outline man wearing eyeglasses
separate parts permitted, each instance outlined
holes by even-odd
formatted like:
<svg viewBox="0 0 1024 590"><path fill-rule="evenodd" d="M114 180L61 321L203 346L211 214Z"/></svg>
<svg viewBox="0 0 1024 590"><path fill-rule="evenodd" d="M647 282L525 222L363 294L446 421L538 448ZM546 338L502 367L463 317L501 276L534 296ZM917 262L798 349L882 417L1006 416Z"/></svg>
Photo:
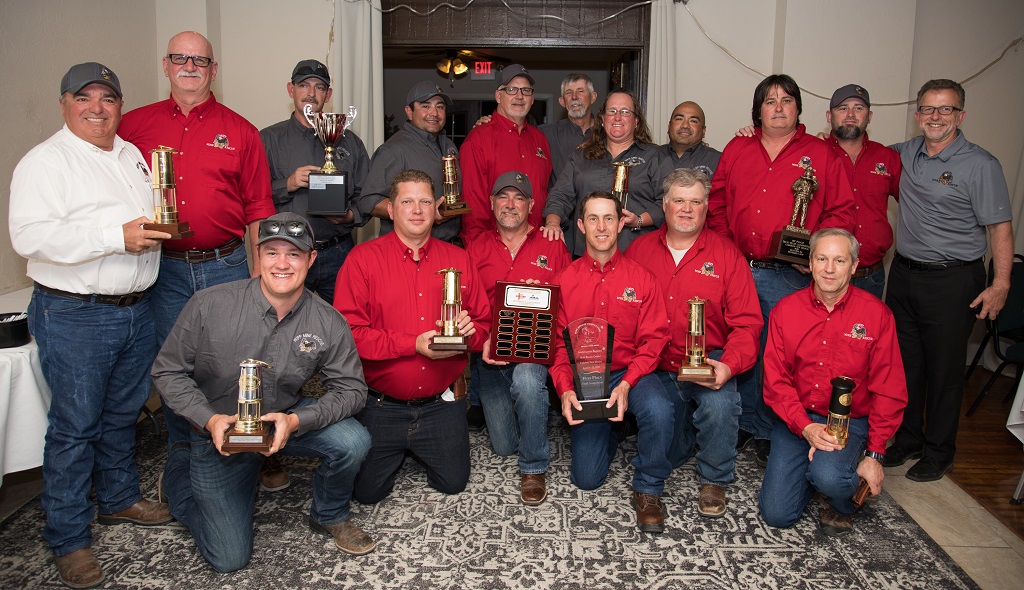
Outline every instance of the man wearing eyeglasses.
<svg viewBox="0 0 1024 590"><path fill-rule="evenodd" d="M700 170L712 179L722 153L704 143L706 128L704 111L696 102L686 101L677 105L670 117L667 130L669 142L661 147L666 156L665 160L669 170L683 168L692 168Z"/></svg>
<svg viewBox="0 0 1024 590"><path fill-rule="evenodd" d="M994 319L1006 303L1013 260L1013 242L1009 196L1001 165L989 152L968 141L959 127L964 120L965 89L958 83L944 78L927 81L918 92L915 119L924 134L894 146L903 163L897 227L897 249L891 268L886 302L893 311L906 373L909 401L893 445L887 449L883 465L892 467L920 458L905 474L908 479L921 482L938 480L952 468L963 390L963 373L969 336L976 319ZM991 248L994 274L986 288L983 256Z"/></svg>
<svg viewBox="0 0 1024 590"><path fill-rule="evenodd" d="M495 231L495 222L490 206L490 191L498 177L511 170L519 171L531 179L535 206L529 217L530 224L538 228L542 221L541 212L546 202L552 167L549 144L544 134L527 120L534 101L534 79L528 70L519 63L504 67L500 74L500 83L495 93L497 107L489 122L474 127L467 136L461 148L461 165L463 196L472 211L462 218L462 239L465 244L481 233Z"/></svg>
<svg viewBox="0 0 1024 590"><path fill-rule="evenodd" d="M553 175L557 176L573 154L587 139L595 121L591 109L598 97L592 80L586 74L570 73L561 82L558 103L566 109L567 117L552 123L545 123L538 127L548 140L552 159Z"/></svg>
<svg viewBox="0 0 1024 590"><path fill-rule="evenodd" d="M419 170L428 174L432 181L436 204L440 204L444 182L442 158L446 156L458 156L459 150L445 132L447 110L452 104L451 98L434 82L424 81L414 85L407 94L405 112L408 118L403 128L381 145L372 156L368 173L360 195L351 203L356 225L365 225L373 217L380 219L380 236L393 232L394 224L388 212L391 184L396 175L403 170ZM447 242L453 242L459 237L462 215L444 219L436 210L431 230L431 236Z"/></svg>
<svg viewBox="0 0 1024 590"><path fill-rule="evenodd" d="M152 293L158 347L166 339L179 313L191 296L200 289L250 276L242 240L248 228L254 257L259 258L255 246L259 221L276 213L271 197L269 167L257 129L246 120L217 101L210 89L218 71L211 44L200 33L181 32L170 39L163 61L163 71L171 83L171 98L128 112L122 119L118 134L145 153L160 146L175 148L173 159L179 219L189 222L193 237L165 242L158 279ZM169 445L189 437L189 428L184 420L165 412Z"/></svg>
<svg viewBox="0 0 1024 590"><path fill-rule="evenodd" d="M373 551L376 542L353 521L350 509L354 478L371 444L367 430L353 417L366 403L366 386L353 337L345 318L303 286L308 271L317 257L314 233L305 219L291 212L276 214L258 224L258 276L201 290L187 303L153 365L152 377L164 403L190 423L189 440L175 444L169 452L163 481L173 515L191 531L201 555L218 572L236 571L248 565L253 549L253 514L260 463L277 454L322 458L310 485L313 497L308 520L311 530L333 537L338 549L355 556ZM237 420L239 364L244 358L268 362L262 373L262 420L273 425L273 444L266 454L251 452L225 453L222 448L227 432ZM319 373L325 394L315 399L301 395L303 384Z"/></svg>
<svg viewBox="0 0 1024 590"><path fill-rule="evenodd" d="M274 203L279 212L292 211L307 218L317 237L314 247L319 255L307 274L306 287L333 305L337 273L354 244L351 234L355 226L352 211L343 216L307 216L309 197L309 173L319 171L324 162L324 146L306 119L303 109L308 103L315 114L321 112L329 102L332 96L331 79L327 67L317 60L309 59L298 62L293 70L287 89L295 109L292 115L286 120L261 130L260 134L269 162ZM339 171L347 173L347 195L350 202L359 195L369 168L369 159L363 141L349 129L334 147L334 162Z"/></svg>

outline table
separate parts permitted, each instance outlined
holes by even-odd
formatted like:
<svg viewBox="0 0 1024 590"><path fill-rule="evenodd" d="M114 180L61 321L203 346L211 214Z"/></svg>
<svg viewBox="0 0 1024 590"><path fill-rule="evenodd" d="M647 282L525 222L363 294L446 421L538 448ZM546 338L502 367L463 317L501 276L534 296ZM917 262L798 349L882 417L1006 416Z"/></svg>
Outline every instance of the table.
<svg viewBox="0 0 1024 590"><path fill-rule="evenodd" d="M1010 411L1006 425L1007 429L1024 444L1024 379L1019 385ZM1024 473L1022 473L1011 502L1013 504L1019 504L1024 502Z"/></svg>
<svg viewBox="0 0 1024 590"><path fill-rule="evenodd" d="M21 347L0 349L0 473L5 474L32 468L42 465L45 434L48 424L47 416L51 394L42 374L36 342L32 341ZM26 311L31 297L32 287L0 296L0 312L11 312Z"/></svg>

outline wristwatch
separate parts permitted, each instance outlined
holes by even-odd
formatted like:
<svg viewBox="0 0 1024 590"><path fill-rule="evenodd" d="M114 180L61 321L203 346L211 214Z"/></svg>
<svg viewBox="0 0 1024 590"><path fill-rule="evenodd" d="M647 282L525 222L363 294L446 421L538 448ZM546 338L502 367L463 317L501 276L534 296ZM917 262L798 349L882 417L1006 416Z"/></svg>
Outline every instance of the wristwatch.
<svg viewBox="0 0 1024 590"><path fill-rule="evenodd" d="M642 231L641 230L643 226L642 223L643 223L642 216L638 214L637 218L637 222L635 226L636 227L631 228L631 231L636 232Z"/></svg>
<svg viewBox="0 0 1024 590"><path fill-rule="evenodd" d="M864 455L865 457L869 457L874 459L881 463L885 460L885 454L872 451L868 450L865 450Z"/></svg>

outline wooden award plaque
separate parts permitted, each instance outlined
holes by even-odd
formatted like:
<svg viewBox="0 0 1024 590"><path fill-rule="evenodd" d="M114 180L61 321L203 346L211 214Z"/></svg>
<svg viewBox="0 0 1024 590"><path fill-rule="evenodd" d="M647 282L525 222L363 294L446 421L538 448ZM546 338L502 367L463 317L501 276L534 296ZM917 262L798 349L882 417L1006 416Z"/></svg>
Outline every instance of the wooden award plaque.
<svg viewBox="0 0 1024 590"><path fill-rule="evenodd" d="M554 362L555 324L558 307L560 287L552 285L532 285L500 281L496 283L493 310L493 327L491 337L491 356L496 360L512 362L524 362L550 365Z"/></svg>

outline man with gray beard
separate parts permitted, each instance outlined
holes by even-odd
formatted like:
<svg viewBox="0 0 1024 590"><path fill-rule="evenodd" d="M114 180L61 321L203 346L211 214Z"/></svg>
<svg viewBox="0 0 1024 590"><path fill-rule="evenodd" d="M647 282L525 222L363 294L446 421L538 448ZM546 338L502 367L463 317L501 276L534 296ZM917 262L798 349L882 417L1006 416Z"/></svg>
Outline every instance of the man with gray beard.
<svg viewBox="0 0 1024 590"><path fill-rule="evenodd" d="M539 129L544 133L548 140L551 154L554 177L559 174L571 155L588 137L594 121L591 110L597 99L597 95L592 80L584 74L570 73L561 81L559 104L567 110L568 118L540 125Z"/></svg>

